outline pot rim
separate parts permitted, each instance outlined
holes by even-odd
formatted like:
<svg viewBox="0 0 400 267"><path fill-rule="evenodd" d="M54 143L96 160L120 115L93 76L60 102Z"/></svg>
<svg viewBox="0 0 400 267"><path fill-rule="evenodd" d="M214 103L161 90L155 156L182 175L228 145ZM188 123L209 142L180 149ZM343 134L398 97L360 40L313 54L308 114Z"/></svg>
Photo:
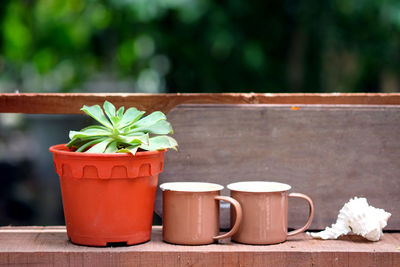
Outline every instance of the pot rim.
<svg viewBox="0 0 400 267"><path fill-rule="evenodd" d="M266 181L240 181L242 182L237 182L227 185L227 188L232 191L243 192L258 193L262 193L283 192L291 190L291 186L287 184L278 182Z"/></svg>
<svg viewBox="0 0 400 267"><path fill-rule="evenodd" d="M166 182L168 183L164 183L159 186L162 191L184 192L192 193L195 192L199 193L202 192L210 192L221 191L225 187L219 184L206 182Z"/></svg>
<svg viewBox="0 0 400 267"><path fill-rule="evenodd" d="M96 157L118 157L122 158L126 157L143 156L156 155L163 152L167 151L167 149L152 151L142 151L138 152L137 151L135 155L133 155L129 153L95 153L77 152L71 151L67 146L66 148L66 144L57 144L57 145L50 146L49 151L55 154L68 156L91 157L95 156Z"/></svg>

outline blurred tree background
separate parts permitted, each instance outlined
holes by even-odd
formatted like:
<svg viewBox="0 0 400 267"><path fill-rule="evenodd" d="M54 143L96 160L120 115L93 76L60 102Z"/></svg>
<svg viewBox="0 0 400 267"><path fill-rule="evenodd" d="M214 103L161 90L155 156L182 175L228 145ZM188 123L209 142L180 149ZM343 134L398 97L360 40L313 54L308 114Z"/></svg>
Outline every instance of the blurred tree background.
<svg viewBox="0 0 400 267"><path fill-rule="evenodd" d="M0 8L0 92L113 92L346 92L399 92L400 75L400 0L285 0L281 1L261 0L248 1L238 0L67 0L1 0Z"/></svg>

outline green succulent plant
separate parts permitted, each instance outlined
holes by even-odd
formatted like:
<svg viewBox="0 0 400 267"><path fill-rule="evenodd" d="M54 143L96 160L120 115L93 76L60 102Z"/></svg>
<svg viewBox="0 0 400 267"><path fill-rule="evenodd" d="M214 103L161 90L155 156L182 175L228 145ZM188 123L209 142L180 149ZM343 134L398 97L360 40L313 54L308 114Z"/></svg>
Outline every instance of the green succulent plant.
<svg viewBox="0 0 400 267"><path fill-rule="evenodd" d="M89 126L79 131L70 131L69 134L70 141L67 145L68 148L74 148L76 152L99 153L130 153L134 155L139 148L148 151L160 150L169 148L176 149L178 145L175 139L166 135L174 132L164 113L156 111L142 118L145 112L132 107L126 110L123 106L117 110L112 103L105 101L103 106L104 112L99 105L88 106L84 105L81 110L101 124Z"/></svg>

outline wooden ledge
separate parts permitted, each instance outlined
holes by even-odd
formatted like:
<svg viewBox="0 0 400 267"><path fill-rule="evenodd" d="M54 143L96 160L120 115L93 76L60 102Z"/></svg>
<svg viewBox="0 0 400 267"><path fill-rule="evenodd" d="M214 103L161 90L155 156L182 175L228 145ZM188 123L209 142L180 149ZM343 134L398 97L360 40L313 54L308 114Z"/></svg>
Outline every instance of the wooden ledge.
<svg viewBox="0 0 400 267"><path fill-rule="evenodd" d="M338 240L329 240L325 241L312 239L307 234L302 234L289 238L287 242L281 244L264 246L245 245L233 243L228 240L221 243L201 246L185 246L168 244L163 242L161 236L162 229L158 226L153 227L152 241L139 245L99 248L74 245L67 240L65 227L59 226L51 227L0 227L0 265L13 266L142 266L280 266L400 266L400 233L386 233L380 242L370 242L356 236L348 236Z"/></svg>
<svg viewBox="0 0 400 267"><path fill-rule="evenodd" d="M4 93L0 95L0 113L52 114L82 114L80 108L84 105L102 104L107 99L117 106L134 106L139 109L149 112L156 110L160 110L164 112L168 112L180 104L314 104L335 105L339 104L344 105L400 105L400 93L280 93L276 94L264 93L207 93L170 94L108 93L70 93L66 94L58 93Z"/></svg>

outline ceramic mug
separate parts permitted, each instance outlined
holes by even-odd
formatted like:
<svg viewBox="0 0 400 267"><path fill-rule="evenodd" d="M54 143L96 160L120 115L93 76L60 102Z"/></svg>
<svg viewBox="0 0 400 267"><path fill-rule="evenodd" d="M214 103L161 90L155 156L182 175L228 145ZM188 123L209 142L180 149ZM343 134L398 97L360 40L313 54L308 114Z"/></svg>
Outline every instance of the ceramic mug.
<svg viewBox="0 0 400 267"><path fill-rule="evenodd" d="M306 195L299 193L288 193L292 186L283 183L260 181L247 181L230 184L226 187L231 190L231 197L237 200L241 205L243 214L241 223L237 232L232 236L232 240L238 242L248 244L272 244L284 242L288 236L292 236L305 231L311 223L314 212L314 207L311 198ZM305 225L299 229L288 232L288 197L299 198L305 199L309 205L309 216ZM231 220L235 218L235 214L231 212Z"/></svg>
<svg viewBox="0 0 400 267"><path fill-rule="evenodd" d="M198 245L214 243L216 240L231 237L238 229L242 216L242 211L239 203L231 197L224 196L220 196L220 192L224 187L220 184L197 182L173 182L160 185L163 195L163 240L170 243L186 245ZM231 203L232 211L235 215L232 229L227 233L218 236L220 227L219 208L220 200Z"/></svg>

